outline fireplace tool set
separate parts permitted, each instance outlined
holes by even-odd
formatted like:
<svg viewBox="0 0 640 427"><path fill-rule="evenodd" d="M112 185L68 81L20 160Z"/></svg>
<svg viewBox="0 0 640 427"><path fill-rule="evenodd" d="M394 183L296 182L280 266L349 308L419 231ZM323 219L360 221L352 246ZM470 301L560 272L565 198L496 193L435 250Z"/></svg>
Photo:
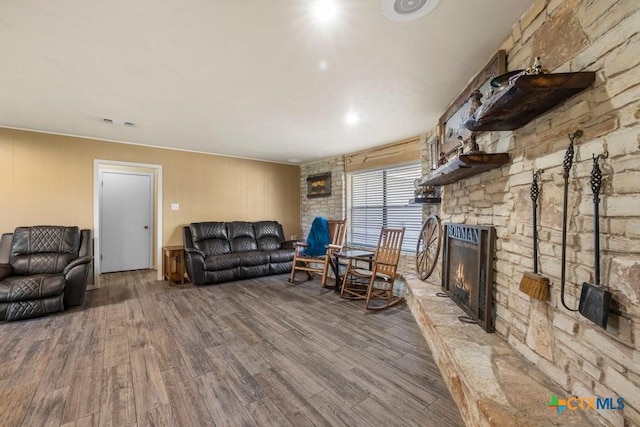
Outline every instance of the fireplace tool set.
<svg viewBox="0 0 640 427"><path fill-rule="evenodd" d="M606 152L597 156L593 155L593 166L590 179L594 205L594 262L595 268L593 284L583 282L578 309L572 309L567 306L564 297L566 270L566 252L568 189L569 172L573 163L574 149L574 139L583 135L579 130L569 135L570 143L565 156L563 164L564 170L563 174L564 182L563 216L561 276L561 303L568 310L574 312L578 311L582 315L602 328L606 328L610 309L611 293L603 288L600 283L600 256L599 233L599 196L602 185L602 173L599 166L599 159L608 157Z"/></svg>

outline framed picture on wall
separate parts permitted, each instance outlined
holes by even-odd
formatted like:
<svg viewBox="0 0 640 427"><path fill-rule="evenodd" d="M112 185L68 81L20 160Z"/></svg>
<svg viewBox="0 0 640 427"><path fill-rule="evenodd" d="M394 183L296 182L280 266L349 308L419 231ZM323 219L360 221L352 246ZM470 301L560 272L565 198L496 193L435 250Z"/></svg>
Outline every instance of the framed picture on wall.
<svg viewBox="0 0 640 427"><path fill-rule="evenodd" d="M307 179L307 197L310 198L322 197L326 197L331 195L331 172L327 172L325 173L310 175Z"/></svg>

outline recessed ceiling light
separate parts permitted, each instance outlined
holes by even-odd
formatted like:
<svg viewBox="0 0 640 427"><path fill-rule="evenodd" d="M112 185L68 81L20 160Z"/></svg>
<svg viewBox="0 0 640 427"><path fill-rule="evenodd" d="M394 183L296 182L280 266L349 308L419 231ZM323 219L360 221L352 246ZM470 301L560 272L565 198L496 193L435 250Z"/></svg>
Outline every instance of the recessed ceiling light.
<svg viewBox="0 0 640 427"><path fill-rule="evenodd" d="M313 6L313 14L316 20L320 22L327 22L332 20L336 17L338 9L335 0L316 0Z"/></svg>
<svg viewBox="0 0 640 427"><path fill-rule="evenodd" d="M398 22L405 22L414 20L424 16L433 10L439 2L439 0L382 0L383 10L384 15L390 20Z"/></svg>
<svg viewBox="0 0 640 427"><path fill-rule="evenodd" d="M353 111L349 111L345 117L345 123L349 125L353 125L357 124L360 120L360 116L355 112Z"/></svg>
<svg viewBox="0 0 640 427"><path fill-rule="evenodd" d="M325 60L320 60L318 64L318 67L320 71L326 71L328 68L328 62Z"/></svg>

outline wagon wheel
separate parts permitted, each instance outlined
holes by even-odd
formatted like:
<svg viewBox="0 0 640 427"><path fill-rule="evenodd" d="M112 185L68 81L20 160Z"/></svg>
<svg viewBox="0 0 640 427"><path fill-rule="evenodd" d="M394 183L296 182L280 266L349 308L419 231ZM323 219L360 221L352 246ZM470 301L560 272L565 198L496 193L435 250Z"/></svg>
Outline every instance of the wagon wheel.
<svg viewBox="0 0 640 427"><path fill-rule="evenodd" d="M419 278L424 281L430 276L435 268L438 258L440 250L442 237L442 231L440 218L436 214L431 214L426 219L422 227L417 244L416 255L416 268Z"/></svg>

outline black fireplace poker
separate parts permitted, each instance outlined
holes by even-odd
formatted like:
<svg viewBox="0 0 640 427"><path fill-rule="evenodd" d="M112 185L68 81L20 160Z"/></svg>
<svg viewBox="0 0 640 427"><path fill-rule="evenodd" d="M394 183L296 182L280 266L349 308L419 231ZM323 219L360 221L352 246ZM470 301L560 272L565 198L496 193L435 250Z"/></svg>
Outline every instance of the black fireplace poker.
<svg viewBox="0 0 640 427"><path fill-rule="evenodd" d="M574 312L578 311L578 309L572 309L567 306L565 300L566 266L567 233L568 195L568 185L569 173L573 163L574 153L574 140L582 136L583 134L582 130L576 130L573 134L569 134L568 136L570 143L567 149L563 163L564 194L563 201L563 214L562 237L561 273L561 288L560 297L562 305L568 310Z"/></svg>

